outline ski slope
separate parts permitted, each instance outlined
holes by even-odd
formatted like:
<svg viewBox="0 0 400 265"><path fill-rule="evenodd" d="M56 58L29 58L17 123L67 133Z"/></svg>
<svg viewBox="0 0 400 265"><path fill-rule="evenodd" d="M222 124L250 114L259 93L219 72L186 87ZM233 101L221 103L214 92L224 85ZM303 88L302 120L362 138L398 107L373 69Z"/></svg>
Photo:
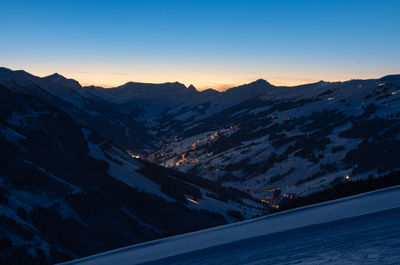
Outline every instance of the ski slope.
<svg viewBox="0 0 400 265"><path fill-rule="evenodd" d="M329 246L334 243L329 240L328 232L339 238L349 237L349 248L357 245L356 238L361 235L359 229L379 236L388 235L389 239L375 238L370 235L367 240L372 248L372 252L378 255L383 251L388 258L396 261L400 252L400 231L397 225L392 225L400 222L400 186L397 186L376 191L292 210L255 219L181 235L135 245L64 263L62 264L97 265L108 264L119 265L148 263L163 264L255 264L271 263L267 259L278 258L273 263L280 264L287 264L303 255L304 264L335 263L347 263L342 260L334 260L334 254L338 255L346 249L338 250L332 254L332 248L327 247L319 253L319 260L304 259L310 251L319 247ZM290 230L297 231L292 238L285 240L285 244L279 243L272 251L262 252L272 246L256 247L262 245L257 241L265 235L271 240L288 237ZM312 240L304 236L308 231L315 232ZM366 264L370 257L368 252L362 264ZM368 247L363 246L363 251L368 251ZM291 255L287 255L286 251L292 251ZM291 248L288 242L296 246ZM366 241L363 237L360 242ZM357 257L352 262L357 262Z"/></svg>

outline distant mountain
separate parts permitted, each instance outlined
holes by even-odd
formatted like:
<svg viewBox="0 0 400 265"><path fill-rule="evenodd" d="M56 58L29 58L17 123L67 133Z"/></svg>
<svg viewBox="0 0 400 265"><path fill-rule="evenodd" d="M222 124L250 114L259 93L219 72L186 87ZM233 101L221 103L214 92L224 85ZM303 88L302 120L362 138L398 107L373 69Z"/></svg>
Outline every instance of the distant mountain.
<svg viewBox="0 0 400 265"><path fill-rule="evenodd" d="M0 68L0 208L0 230L8 239L0 242L0 246L7 246L14 261L32 261L32 253L37 253L36 258L51 262L77 257L137 242L254 217L283 202L327 188L339 183L359 179L373 178L400 168L400 75L392 75L377 79L336 82L319 82L291 87L275 86L262 79L220 92L210 89L203 91L177 83L151 84L130 82L116 88L82 87L77 81L55 74L41 78L25 72ZM74 234L82 234L85 239L75 246Z"/></svg>
<svg viewBox="0 0 400 265"><path fill-rule="evenodd" d="M132 106L130 113L126 113L120 110L119 106L96 95L104 88L83 88L74 80L65 78L58 74L56 74L42 78L31 75L23 71L14 71L4 68L0 68L0 83L12 91L18 92L31 95L38 97L52 105L62 109L75 119L75 121L95 129L104 137L110 139L127 150L135 150L137 151L152 147L152 137L142 123L136 122L143 110L137 107ZM134 132L134 137L129 133Z"/></svg>
<svg viewBox="0 0 400 265"><path fill-rule="evenodd" d="M68 79L61 75L57 73L54 73L54 74L44 77L43 80L44 80L56 83L62 86L69 87L78 91L83 88L82 87L79 83L79 82L73 79Z"/></svg>
<svg viewBox="0 0 400 265"><path fill-rule="evenodd" d="M270 203L275 190L280 190L280 199L286 194L306 194L331 185L347 176L354 178L363 178L387 172L400 167L395 158L399 156L398 150L400 109L400 75L392 75L377 79L340 82L319 82L291 87L274 86L262 79L220 92L211 89L199 92L192 86L187 87L179 83L150 84L130 82L118 87L107 89L96 87L82 87L75 81L61 77L57 74L43 78L33 76L23 71L12 71L1 67L0 72L0 82L12 90L39 96L46 101L61 108L80 123L95 129L103 137L110 139L123 149L146 157L155 163L188 172L238 188Z"/></svg>
<svg viewBox="0 0 400 265"><path fill-rule="evenodd" d="M0 72L0 82L12 90L38 96L49 103L61 108L80 123L95 129L102 136L111 140L123 149L149 157L152 161L188 172L193 172L210 179L257 193L260 199L269 196L259 190L279 189L284 193L299 193L310 192L323 186L329 186L332 181L345 176L360 177L381 173L400 167L391 159L399 154L390 148L398 145L399 101L399 74L371 80L352 80L345 82L319 82L292 87L276 87L262 79L221 92L210 90L199 92L192 86L187 87L179 83L150 84L130 82L118 87L107 89L96 87L81 87L78 82L56 74L42 78L33 76L23 71L13 71L1 67ZM383 161L367 162L376 159L359 156L363 149L382 152ZM211 141L204 141L216 133ZM179 162L184 154L186 162ZM359 132L372 130L371 134Z"/></svg>
<svg viewBox="0 0 400 265"><path fill-rule="evenodd" d="M280 197L307 194L332 185L343 180L347 177L352 179L372 177L400 168L400 116L400 87L398 76L394 75L372 80L353 80L345 82L320 82L293 87L275 87L262 80L222 92L217 95L186 103L163 114L152 125L152 130L161 131L160 135L167 139L161 149L149 156L150 160L165 166L200 175L249 192L258 198L274 205L281 199L273 199L278 191Z"/></svg>
<svg viewBox="0 0 400 265"><path fill-rule="evenodd" d="M272 90L276 88L276 87L270 84L270 83L263 79L259 79L251 83L231 88L223 92L225 97L230 97L236 100L240 99L244 100L248 98L259 96L269 92L269 90Z"/></svg>
<svg viewBox="0 0 400 265"><path fill-rule="evenodd" d="M131 115L134 120L144 120L153 118L159 115L167 108L174 107L197 96L198 92L193 86L187 88L186 86L177 82L173 83L155 84L151 84L130 82L121 86L107 89L97 89L90 91L91 94L100 97L108 102L119 105L118 106L119 111Z"/></svg>

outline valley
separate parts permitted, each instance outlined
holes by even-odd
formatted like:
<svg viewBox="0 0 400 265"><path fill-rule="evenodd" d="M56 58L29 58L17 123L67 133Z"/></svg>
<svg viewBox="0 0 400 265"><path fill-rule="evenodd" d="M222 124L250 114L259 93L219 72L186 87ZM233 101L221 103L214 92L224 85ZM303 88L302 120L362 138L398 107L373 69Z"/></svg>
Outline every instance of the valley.
<svg viewBox="0 0 400 265"><path fill-rule="evenodd" d="M386 179L399 175L390 173L400 169L400 75L368 80L352 80L344 82L320 82L293 87L277 87L262 79L221 92L210 90L198 91L192 86L187 87L179 83L149 84L131 82L115 88L83 87L78 82L56 74L46 77L37 77L26 72L0 68L1 115L0 120L0 146L1 152L0 199L2 240L8 259L7 264L22 262L49 264L77 258L137 243L259 217L287 207L307 205L307 201L320 202L318 192L329 190L333 195L327 199L335 198L335 187L352 183L362 186L370 179ZM85 239L77 245L72 234L81 234ZM390 181L376 184L376 188L396 185ZM347 190L346 197L357 192Z"/></svg>

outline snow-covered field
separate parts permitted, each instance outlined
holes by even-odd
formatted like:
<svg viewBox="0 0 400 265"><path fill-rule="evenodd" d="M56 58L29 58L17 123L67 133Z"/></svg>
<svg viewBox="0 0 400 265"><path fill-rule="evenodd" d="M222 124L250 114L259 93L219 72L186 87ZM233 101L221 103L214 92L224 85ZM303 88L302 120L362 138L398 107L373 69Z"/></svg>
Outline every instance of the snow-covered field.
<svg viewBox="0 0 400 265"><path fill-rule="evenodd" d="M400 258L400 229L397 225L400 221L400 186L398 186L333 201L305 207L251 220L158 240L148 242L127 247L68 262L63 264L97 265L108 264L139 264L148 262L156 264L307 264L395 264Z"/></svg>

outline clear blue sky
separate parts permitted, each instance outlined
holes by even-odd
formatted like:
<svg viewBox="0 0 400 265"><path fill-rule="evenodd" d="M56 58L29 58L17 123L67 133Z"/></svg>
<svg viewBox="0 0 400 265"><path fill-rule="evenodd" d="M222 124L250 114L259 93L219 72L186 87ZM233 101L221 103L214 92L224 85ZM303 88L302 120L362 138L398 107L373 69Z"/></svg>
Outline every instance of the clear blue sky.
<svg viewBox="0 0 400 265"><path fill-rule="evenodd" d="M129 80L147 82L177 81L203 88L208 87L223 88L230 85L249 82L262 77L275 84L288 85L324 80L344 80L352 78L370 78L400 72L400 0L349 0L291 1L287 0L241 1L203 1L122 1L118 0L106 1L64 0L40 1L2 0L0 4L0 65L14 69L23 69L41 76L56 72L76 79L84 84L94 84L110 86L121 84Z"/></svg>

